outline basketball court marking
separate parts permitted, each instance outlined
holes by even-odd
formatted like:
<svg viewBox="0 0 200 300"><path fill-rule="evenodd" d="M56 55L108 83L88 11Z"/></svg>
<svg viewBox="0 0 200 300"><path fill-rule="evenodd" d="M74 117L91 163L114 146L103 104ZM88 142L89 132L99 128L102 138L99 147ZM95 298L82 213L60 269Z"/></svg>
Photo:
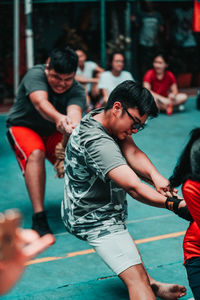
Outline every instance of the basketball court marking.
<svg viewBox="0 0 200 300"><path fill-rule="evenodd" d="M35 264L52 261L63 259L64 259L81 255L85 255L93 253L95 253L95 250L93 249L87 249L85 250L77 251L69 253L65 256L53 257L47 257L31 260L30 261L26 263L26 265L30 265ZM141 244L155 241L164 239L173 238L184 235L186 231L179 231L181 232L177 232L161 235L152 237L136 240L135 241L136 244Z"/></svg>

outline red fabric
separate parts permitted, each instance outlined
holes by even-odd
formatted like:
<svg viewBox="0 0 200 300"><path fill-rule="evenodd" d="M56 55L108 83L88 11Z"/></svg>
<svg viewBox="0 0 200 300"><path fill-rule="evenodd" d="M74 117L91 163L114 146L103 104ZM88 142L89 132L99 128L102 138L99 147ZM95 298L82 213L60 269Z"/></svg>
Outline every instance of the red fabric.
<svg viewBox="0 0 200 300"><path fill-rule="evenodd" d="M200 182L193 181L191 180L187 180L183 186L182 190L183 194L183 196L187 204L189 210L194 220L190 225L186 232L183 244L184 254L184 261L192 257L200 256Z"/></svg>
<svg viewBox="0 0 200 300"><path fill-rule="evenodd" d="M193 18L193 31L198 32L200 32L200 2L196 0L194 2Z"/></svg>
<svg viewBox="0 0 200 300"><path fill-rule="evenodd" d="M55 148L58 143L62 140L62 134L56 131L51 135L47 137L42 137L32 130L26 127L16 126L10 127L10 131L14 145L14 150L19 164L22 170L22 171L24 175L27 160L29 156L33 151L37 149L41 150L45 153L45 157L53 164L54 164L56 160L55 153Z"/></svg>
<svg viewBox="0 0 200 300"><path fill-rule="evenodd" d="M156 74L154 69L150 69L152 70L147 71L144 76L143 81L148 82L151 86L151 90L156 93L165 97L167 97L170 88L172 84L176 83L176 79L172 72L167 70L166 72L165 70L165 74L162 80L157 79Z"/></svg>

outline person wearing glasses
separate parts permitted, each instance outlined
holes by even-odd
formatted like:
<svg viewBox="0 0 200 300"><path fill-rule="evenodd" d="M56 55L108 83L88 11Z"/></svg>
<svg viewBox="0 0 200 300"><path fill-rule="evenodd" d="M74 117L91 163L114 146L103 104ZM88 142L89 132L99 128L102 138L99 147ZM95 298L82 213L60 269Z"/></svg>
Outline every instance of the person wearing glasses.
<svg viewBox="0 0 200 300"><path fill-rule="evenodd" d="M86 104L85 93L83 88L75 79L75 75L78 63L78 56L70 47L62 49L53 49L48 59L46 64L39 64L27 71L19 86L15 102L7 118L7 136L10 144L15 153L18 162L24 176L27 189L33 207L32 228L38 232L41 237L48 233L52 233L47 220L47 215L44 209L45 185L45 159L48 159L53 165L56 162L55 149L57 145L63 139L63 135L68 136L72 130L80 121L85 110Z"/></svg>
<svg viewBox="0 0 200 300"><path fill-rule="evenodd" d="M172 211L177 200L172 194L177 190L170 189L169 181L159 173L145 154L136 145L132 139L132 135L143 129L148 117L157 117L158 109L150 92L139 84L131 80L127 80L118 85L111 93L105 107L94 110L86 115L72 133L70 137L66 148L64 197L61 207L62 218L67 231L91 245L107 265L115 272L128 288L130 299L150 300L159 297L165 299L177 299L185 295L186 291L185 287L177 284L167 284L156 281L147 274L133 239L129 233L126 225L127 209L126 192L133 198L148 205L167 209L170 200ZM154 184L155 189L140 181L139 176L145 178ZM183 199L177 206L177 212L181 217L180 208L187 210Z"/></svg>

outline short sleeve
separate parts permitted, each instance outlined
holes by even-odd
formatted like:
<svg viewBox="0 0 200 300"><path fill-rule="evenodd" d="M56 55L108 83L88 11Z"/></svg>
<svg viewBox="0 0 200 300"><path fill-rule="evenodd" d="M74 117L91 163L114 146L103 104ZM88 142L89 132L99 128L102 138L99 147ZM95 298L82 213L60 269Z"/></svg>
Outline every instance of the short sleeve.
<svg viewBox="0 0 200 300"><path fill-rule="evenodd" d="M101 89L107 88L107 83L106 76L107 76L106 72L102 72L100 76L98 84L98 88Z"/></svg>
<svg viewBox="0 0 200 300"><path fill-rule="evenodd" d="M177 83L176 79L174 75L171 71L168 71L168 73L170 78L171 84Z"/></svg>
<svg viewBox="0 0 200 300"><path fill-rule="evenodd" d="M143 78L143 82L149 82L147 83L151 84L152 76L152 70L150 70L146 72Z"/></svg>
<svg viewBox="0 0 200 300"><path fill-rule="evenodd" d="M76 105L80 106L83 112L85 112L86 104L86 100L84 88L78 83L75 81L74 85L71 91L70 90L69 99L67 105L67 106L72 105Z"/></svg>
<svg viewBox="0 0 200 300"><path fill-rule="evenodd" d="M131 80L135 81L131 73L130 72L126 72L126 80Z"/></svg>
<svg viewBox="0 0 200 300"><path fill-rule="evenodd" d="M27 96L31 93L38 90L42 90L48 92L48 86L44 71L43 69L36 66L36 68L33 68L28 71L23 80L24 82L24 87L26 92L26 96Z"/></svg>
<svg viewBox="0 0 200 300"><path fill-rule="evenodd" d="M88 141L85 145L85 162L90 169L101 179L105 181L107 173L113 169L121 165L125 165L126 161L122 154L120 149L118 145L115 141L110 138L106 137L102 137L102 138L95 139Z"/></svg>
<svg viewBox="0 0 200 300"><path fill-rule="evenodd" d="M88 62L90 66L90 68L92 71L96 69L97 68L97 64L96 63L92 61L88 61Z"/></svg>

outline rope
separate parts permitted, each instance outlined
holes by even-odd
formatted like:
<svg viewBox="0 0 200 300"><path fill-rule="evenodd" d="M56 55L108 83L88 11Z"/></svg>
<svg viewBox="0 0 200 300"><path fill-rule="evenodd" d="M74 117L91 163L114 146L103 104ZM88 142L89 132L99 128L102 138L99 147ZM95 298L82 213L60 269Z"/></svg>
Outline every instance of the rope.
<svg viewBox="0 0 200 300"><path fill-rule="evenodd" d="M55 151L56 161L54 165L54 169L56 172L56 177L61 178L65 177L64 176L64 165L65 153L65 149L69 136L70 135L64 135L62 141L56 145Z"/></svg>

